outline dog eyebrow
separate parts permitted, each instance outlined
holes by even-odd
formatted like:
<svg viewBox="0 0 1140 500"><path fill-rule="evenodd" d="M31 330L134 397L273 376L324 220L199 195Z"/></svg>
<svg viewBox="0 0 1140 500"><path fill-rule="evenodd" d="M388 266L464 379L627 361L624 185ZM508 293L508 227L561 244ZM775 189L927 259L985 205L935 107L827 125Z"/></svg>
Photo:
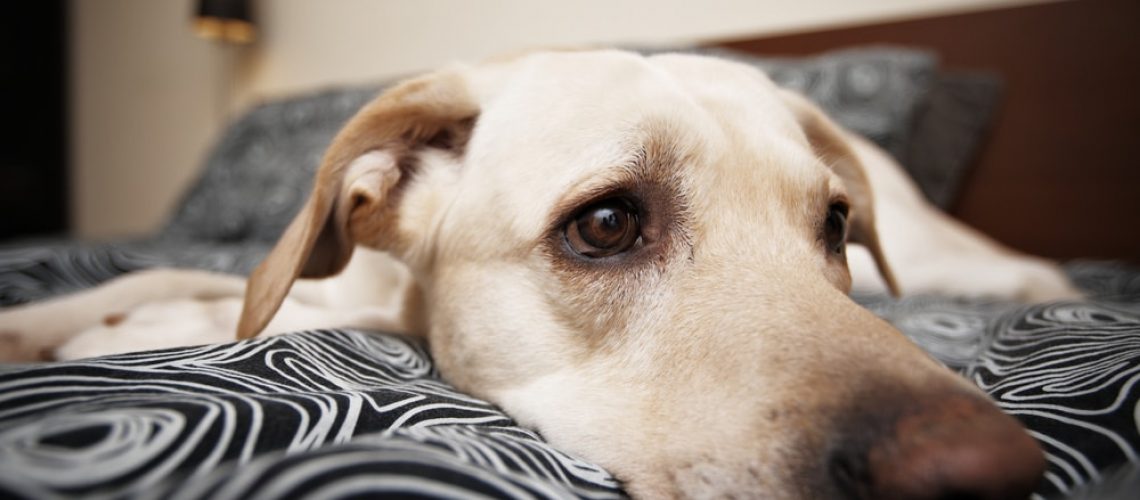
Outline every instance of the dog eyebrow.
<svg viewBox="0 0 1140 500"><path fill-rule="evenodd" d="M679 157L676 145L666 127L653 121L636 128L631 141L632 146L625 149L632 151L625 159L601 170L593 172L570 188L566 196L554 206L547 225L548 231L558 230L570 220L580 208L608 198L625 194L640 196L652 196L670 192L676 198L678 177ZM672 200L676 204L683 200Z"/></svg>
<svg viewBox="0 0 1140 500"><path fill-rule="evenodd" d="M556 224L570 217L575 210L590 203L631 191L645 173L646 157L645 148L640 148L638 152L625 161L603 169L602 173L594 172L569 190L569 195L564 197L554 208L552 220Z"/></svg>
<svg viewBox="0 0 1140 500"><path fill-rule="evenodd" d="M845 205L850 205L849 197L845 186L841 178L833 172L830 172L825 181L822 191L828 204L837 203L841 203Z"/></svg>

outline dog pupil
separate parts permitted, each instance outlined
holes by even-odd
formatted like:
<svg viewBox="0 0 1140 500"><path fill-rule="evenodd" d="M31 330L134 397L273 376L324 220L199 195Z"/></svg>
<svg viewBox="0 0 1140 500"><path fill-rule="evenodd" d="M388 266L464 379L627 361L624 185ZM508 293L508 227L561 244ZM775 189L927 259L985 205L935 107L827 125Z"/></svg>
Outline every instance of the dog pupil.
<svg viewBox="0 0 1140 500"><path fill-rule="evenodd" d="M599 211L599 217L603 226L607 230L612 230L617 229L620 225L617 215L613 210L607 209L603 209Z"/></svg>
<svg viewBox="0 0 1140 500"><path fill-rule="evenodd" d="M609 207L602 207L594 212L594 234L597 238L600 247L607 247L617 243L620 239L623 232L623 228L622 219L617 210Z"/></svg>

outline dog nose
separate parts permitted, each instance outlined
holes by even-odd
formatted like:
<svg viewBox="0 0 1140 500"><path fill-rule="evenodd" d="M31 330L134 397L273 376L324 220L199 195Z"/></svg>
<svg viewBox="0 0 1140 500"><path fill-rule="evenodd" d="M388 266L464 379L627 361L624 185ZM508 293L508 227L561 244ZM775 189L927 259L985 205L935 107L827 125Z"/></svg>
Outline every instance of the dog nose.
<svg viewBox="0 0 1140 500"><path fill-rule="evenodd" d="M866 499L1023 499L1028 497L1039 483L1044 471L1045 458L1036 441L1028 435L1017 421L981 398L955 395L903 414L884 427L881 436L856 440L864 444L842 447L832 455L830 466L832 475L841 490L851 498Z"/></svg>

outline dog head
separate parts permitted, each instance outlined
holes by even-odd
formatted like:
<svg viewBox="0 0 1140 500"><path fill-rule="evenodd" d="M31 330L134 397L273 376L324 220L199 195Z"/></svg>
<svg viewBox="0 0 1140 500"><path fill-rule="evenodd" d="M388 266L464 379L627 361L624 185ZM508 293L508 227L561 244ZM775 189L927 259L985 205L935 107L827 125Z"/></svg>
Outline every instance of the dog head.
<svg viewBox="0 0 1140 500"><path fill-rule="evenodd" d="M1044 463L1040 451L1015 421L999 412L981 393L934 362L894 329L850 300L844 241L859 241L871 250L887 283L894 282L878 248L869 186L841 131L804 99L777 88L761 73L742 65L695 56L665 55L646 58L618 51L537 54L438 72L397 86L360 111L334 140L319 171L312 196L269 256L251 277L239 335L252 336L270 319L295 278L333 275L345 266L356 244L387 251L410 267L425 305L420 318L441 373L459 388L494 402L559 446L608 467L635 496L755 495L771 498L940 498L948 493L1000 498L1025 494L1036 482Z"/></svg>

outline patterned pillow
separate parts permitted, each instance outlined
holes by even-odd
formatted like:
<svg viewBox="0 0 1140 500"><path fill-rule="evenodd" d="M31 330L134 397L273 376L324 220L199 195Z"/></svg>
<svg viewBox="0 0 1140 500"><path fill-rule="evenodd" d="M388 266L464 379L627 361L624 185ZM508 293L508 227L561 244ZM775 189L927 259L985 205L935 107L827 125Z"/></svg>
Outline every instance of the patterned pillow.
<svg viewBox="0 0 1140 500"><path fill-rule="evenodd" d="M931 202L947 211L952 207L968 169L978 154L983 140L990 128L990 123L1001 94L1001 81L994 75L978 73L946 72L938 75L923 105L919 107L903 156L899 157L912 178Z"/></svg>
<svg viewBox="0 0 1140 500"><path fill-rule="evenodd" d="M937 72L937 58L932 53L910 49L879 47L849 49L801 59L771 59L717 49L709 49L701 52L754 65L766 71L777 84L803 92L843 126L872 140L892 154L904 167L930 201L943 209L949 209L957 196L960 185L979 150L1000 97L1001 81L993 74L962 72Z"/></svg>
<svg viewBox="0 0 1140 500"><path fill-rule="evenodd" d="M380 85L333 90L265 104L253 109L228 128L206 162L201 176L186 195L160 236L164 239L221 242L245 241L273 243L307 198L315 171L326 148L335 134L352 115L379 92Z"/></svg>
<svg viewBox="0 0 1140 500"><path fill-rule="evenodd" d="M926 99L937 71L937 59L932 53L921 50L891 47L862 47L835 51L812 57L798 58L758 57L736 51L717 48L694 49L690 52L723 58L754 66L766 72L773 81L783 87L796 90L807 96L840 124L878 144L897 158L903 158L916 112Z"/></svg>

